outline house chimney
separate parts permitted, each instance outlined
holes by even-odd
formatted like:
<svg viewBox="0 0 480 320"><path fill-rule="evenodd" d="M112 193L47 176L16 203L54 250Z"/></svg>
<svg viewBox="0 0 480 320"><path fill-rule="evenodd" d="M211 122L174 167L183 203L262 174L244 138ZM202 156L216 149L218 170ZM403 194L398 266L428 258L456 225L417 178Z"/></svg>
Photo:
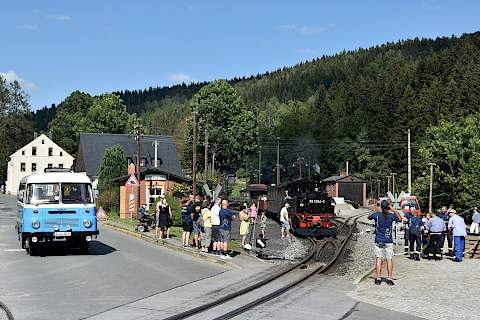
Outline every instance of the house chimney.
<svg viewBox="0 0 480 320"><path fill-rule="evenodd" d="M48 136L51 141L52 139L52 131L49 131Z"/></svg>
<svg viewBox="0 0 480 320"><path fill-rule="evenodd" d="M33 134L33 139L39 138L38 137L38 132L35 131Z"/></svg>

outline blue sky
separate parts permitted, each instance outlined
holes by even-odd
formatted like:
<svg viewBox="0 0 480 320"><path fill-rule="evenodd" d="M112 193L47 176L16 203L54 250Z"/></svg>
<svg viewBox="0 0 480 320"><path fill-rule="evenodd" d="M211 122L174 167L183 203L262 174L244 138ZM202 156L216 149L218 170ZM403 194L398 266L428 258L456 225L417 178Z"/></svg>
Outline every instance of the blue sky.
<svg viewBox="0 0 480 320"><path fill-rule="evenodd" d="M0 71L6 78L19 80L31 97L32 109L60 102L70 93L76 89L94 94L117 90L169 85L177 83L247 76L291 65L320 56L401 39L457 35L480 30L480 2L459 0L347 1L284 1L276 0L208 1L115 1L111 0L55 1L41 1L26 0L3 2L0 17L2 45L0 52Z"/></svg>

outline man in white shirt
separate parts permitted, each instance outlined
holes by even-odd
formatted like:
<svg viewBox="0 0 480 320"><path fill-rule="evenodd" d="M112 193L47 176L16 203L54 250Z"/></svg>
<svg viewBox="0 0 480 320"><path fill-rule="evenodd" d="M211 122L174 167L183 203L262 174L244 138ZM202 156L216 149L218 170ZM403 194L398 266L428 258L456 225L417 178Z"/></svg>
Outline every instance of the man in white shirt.
<svg viewBox="0 0 480 320"><path fill-rule="evenodd" d="M213 253L216 254L220 254L221 247L220 226L220 219L219 215L220 211L220 207L221 199L219 198L215 200L215 204L212 206L211 211L212 234L214 239L213 246Z"/></svg>
<svg viewBox="0 0 480 320"><path fill-rule="evenodd" d="M290 227L289 224L288 209L290 205L287 201L282 208L280 212L280 222L282 226L282 231L281 229L282 237L281 235L282 238L287 237L290 241L289 231Z"/></svg>
<svg viewBox="0 0 480 320"><path fill-rule="evenodd" d="M450 209L448 213L450 216L448 224L448 227L451 231L454 239L454 243L455 261L460 262L462 261L465 243L465 238L467 235L466 230L466 226L464 220L461 216L457 215L456 210Z"/></svg>

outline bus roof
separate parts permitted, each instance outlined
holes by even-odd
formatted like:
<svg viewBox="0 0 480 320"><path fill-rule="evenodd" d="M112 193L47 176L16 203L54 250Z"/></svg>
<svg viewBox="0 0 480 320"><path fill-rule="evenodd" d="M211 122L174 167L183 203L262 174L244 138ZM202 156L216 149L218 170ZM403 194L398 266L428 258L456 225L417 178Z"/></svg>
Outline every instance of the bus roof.
<svg viewBox="0 0 480 320"><path fill-rule="evenodd" d="M25 184L34 183L91 183L89 177L84 174L79 173L63 172L50 172L48 173L36 173L25 177L21 179L21 183L27 183Z"/></svg>

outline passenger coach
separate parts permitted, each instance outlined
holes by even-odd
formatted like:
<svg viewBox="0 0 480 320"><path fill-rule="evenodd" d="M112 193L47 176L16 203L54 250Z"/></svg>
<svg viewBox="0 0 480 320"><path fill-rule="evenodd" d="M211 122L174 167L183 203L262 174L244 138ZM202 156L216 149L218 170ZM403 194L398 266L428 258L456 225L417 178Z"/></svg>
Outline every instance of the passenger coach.
<svg viewBox="0 0 480 320"><path fill-rule="evenodd" d="M61 242L70 247L78 248L84 253L88 253L89 242L98 235L95 206L91 181L86 175L75 173L60 169L46 169L44 173L37 173L24 177L20 182L18 194L18 210L16 220L16 229L23 248L31 255L38 254L48 243Z"/></svg>

